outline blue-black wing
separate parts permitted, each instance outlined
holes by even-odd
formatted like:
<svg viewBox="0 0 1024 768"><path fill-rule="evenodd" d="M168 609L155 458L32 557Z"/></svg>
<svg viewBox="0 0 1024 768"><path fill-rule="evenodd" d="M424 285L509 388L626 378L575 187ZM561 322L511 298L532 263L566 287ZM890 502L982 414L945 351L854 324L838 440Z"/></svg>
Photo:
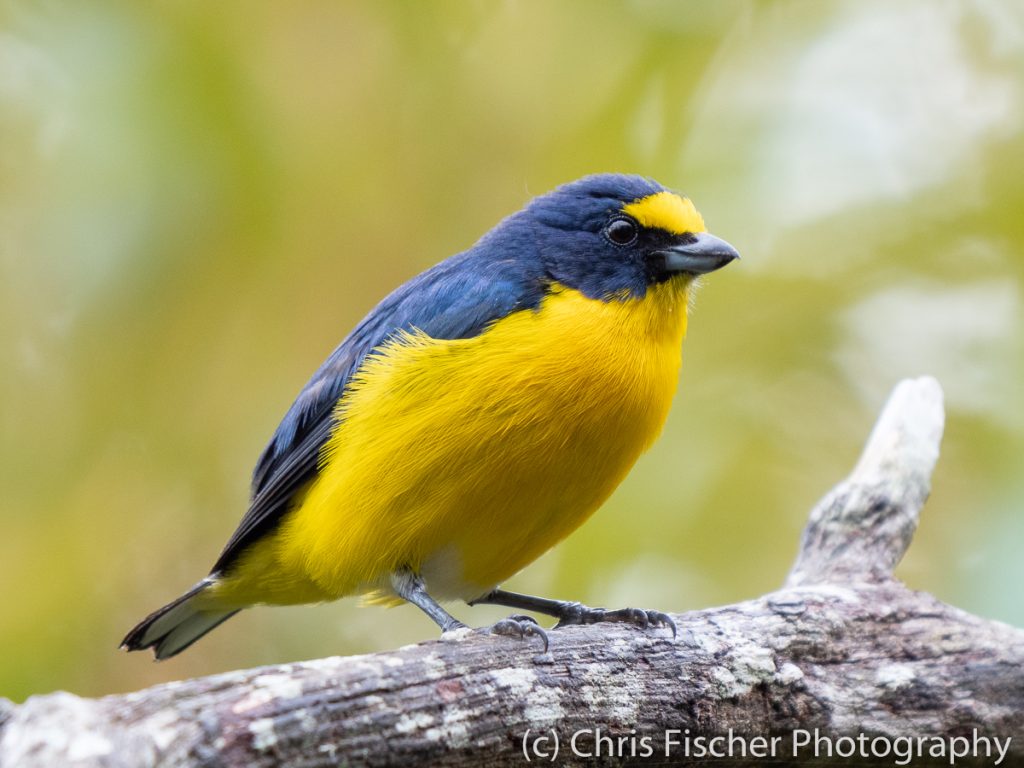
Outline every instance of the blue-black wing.
<svg viewBox="0 0 1024 768"><path fill-rule="evenodd" d="M491 323L517 310L537 308L542 297L545 283L543 275L525 269L521 259L483 259L478 251L472 250L446 260L399 287L366 316L315 373L294 402L259 459L253 474L252 499L249 508L212 569L214 573L229 568L245 548L277 528L295 493L316 475L322 448L339 424L335 417L335 406L367 354L401 331L420 330L432 338L447 339L469 338L480 333Z"/></svg>

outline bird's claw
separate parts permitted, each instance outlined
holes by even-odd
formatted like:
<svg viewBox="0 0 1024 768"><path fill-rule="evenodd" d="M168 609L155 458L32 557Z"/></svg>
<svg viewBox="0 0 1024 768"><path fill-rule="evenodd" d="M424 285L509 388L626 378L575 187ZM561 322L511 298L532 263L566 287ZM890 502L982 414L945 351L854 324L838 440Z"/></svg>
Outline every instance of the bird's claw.
<svg viewBox="0 0 1024 768"><path fill-rule="evenodd" d="M588 607L579 603L571 603L555 628L576 624L581 625L593 624L601 622L616 622L633 624L643 628L664 626L669 628L672 633L673 641L677 636L678 630L675 622L668 614L658 611L633 608L627 608L612 610Z"/></svg>
<svg viewBox="0 0 1024 768"><path fill-rule="evenodd" d="M495 623L487 631L492 634L512 637L522 640L532 636L540 638L543 643L543 652L547 653L549 646L549 640L547 634L532 617L521 615L512 615Z"/></svg>
<svg viewBox="0 0 1024 768"><path fill-rule="evenodd" d="M453 620L445 624L442 628L442 636L448 635L450 633L456 633L468 629L467 625L459 621L453 619Z"/></svg>

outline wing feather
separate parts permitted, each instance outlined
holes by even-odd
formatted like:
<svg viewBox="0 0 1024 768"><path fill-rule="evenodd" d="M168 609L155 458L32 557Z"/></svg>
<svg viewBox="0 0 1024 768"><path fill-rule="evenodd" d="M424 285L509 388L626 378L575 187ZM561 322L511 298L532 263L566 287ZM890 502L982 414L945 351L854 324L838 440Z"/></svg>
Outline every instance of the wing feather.
<svg viewBox="0 0 1024 768"><path fill-rule="evenodd" d="M211 571L217 573L229 568L246 548L277 528L297 491L314 478L319 468L320 453L334 430L345 427L335 419L336 406L350 380L368 354L397 333L416 329L438 339L470 338L482 332L489 324L515 311L538 307L547 283L542 270L529 270L522 259L486 259L476 248L442 262L399 287L366 316L314 374L293 403L257 462L253 475L251 504Z"/></svg>

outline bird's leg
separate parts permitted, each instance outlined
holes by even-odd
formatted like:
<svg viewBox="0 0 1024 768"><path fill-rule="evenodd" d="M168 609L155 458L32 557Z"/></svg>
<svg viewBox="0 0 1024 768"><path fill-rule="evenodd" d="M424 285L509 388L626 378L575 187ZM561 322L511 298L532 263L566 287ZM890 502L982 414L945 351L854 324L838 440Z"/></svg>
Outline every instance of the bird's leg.
<svg viewBox="0 0 1024 768"><path fill-rule="evenodd" d="M410 569L404 568L392 574L391 579L392 586L398 596L418 607L425 613L445 632L467 626L452 616L436 601L430 596L421 577ZM488 631L492 633L524 639L528 636L536 636L542 639L545 653L548 649L548 639L546 634L530 616L514 615L495 623Z"/></svg>
<svg viewBox="0 0 1024 768"><path fill-rule="evenodd" d="M561 601L521 594L494 588L490 593L469 602L470 605L483 604L493 604L541 613L560 619L555 628L575 624L592 624L605 621L630 623L642 626L665 626L671 629L674 639L677 633L676 625L672 618L663 612L630 608L611 610L586 606L578 602Z"/></svg>
<svg viewBox="0 0 1024 768"><path fill-rule="evenodd" d="M394 572L391 577L392 586L398 596L419 608L439 626L444 633L455 629L464 628L464 624L453 617L436 601L427 593L426 586L421 577L408 568Z"/></svg>

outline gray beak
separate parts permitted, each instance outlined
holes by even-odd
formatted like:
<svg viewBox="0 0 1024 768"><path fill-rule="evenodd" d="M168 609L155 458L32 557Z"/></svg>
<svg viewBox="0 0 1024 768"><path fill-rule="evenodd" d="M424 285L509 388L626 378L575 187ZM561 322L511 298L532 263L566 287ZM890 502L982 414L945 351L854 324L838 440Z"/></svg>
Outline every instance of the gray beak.
<svg viewBox="0 0 1024 768"><path fill-rule="evenodd" d="M736 249L724 240L707 233L699 233L691 236L690 242L677 245L658 251L656 255L663 257L663 271L671 273L686 273L696 275L705 274L720 269L732 261L741 257Z"/></svg>

